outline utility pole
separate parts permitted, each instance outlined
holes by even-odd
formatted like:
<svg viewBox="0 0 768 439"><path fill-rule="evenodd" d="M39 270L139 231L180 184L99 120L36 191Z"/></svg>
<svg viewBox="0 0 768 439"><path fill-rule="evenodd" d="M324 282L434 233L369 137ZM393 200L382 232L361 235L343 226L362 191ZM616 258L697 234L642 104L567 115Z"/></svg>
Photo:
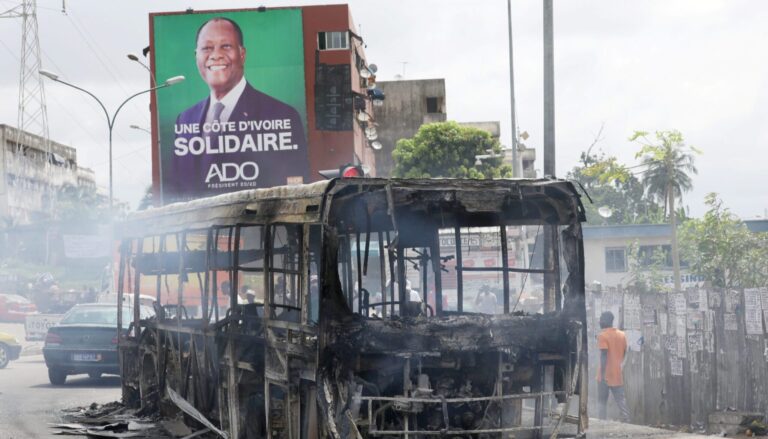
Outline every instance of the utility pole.
<svg viewBox="0 0 768 439"><path fill-rule="evenodd" d="M519 154L517 142L516 114L515 101L514 74L512 27L512 23L511 0L507 0L508 12L508 33L509 55L509 70L510 92L511 126L511 134L512 140L511 144L512 150L513 174L515 178L522 178L522 167L519 162Z"/></svg>
<svg viewBox="0 0 768 439"><path fill-rule="evenodd" d="M555 135L554 88L553 5L553 0L543 0L543 88L544 92L543 101L544 112L543 119L544 131L543 135L544 141L543 155L544 159L544 175L555 177ZM557 226L547 224L544 228L543 242L544 246L544 269L549 271L544 275L544 291L543 304L545 312L559 308L559 301L555 294L560 285L555 285L558 274L554 272L556 267L555 260L557 256L554 245L557 241Z"/></svg>
<svg viewBox="0 0 768 439"><path fill-rule="evenodd" d="M554 54L553 31L553 0L544 0L543 16L544 62L543 75L544 73L544 84L543 84L544 96L544 175L556 176L555 159L555 108L554 85Z"/></svg>

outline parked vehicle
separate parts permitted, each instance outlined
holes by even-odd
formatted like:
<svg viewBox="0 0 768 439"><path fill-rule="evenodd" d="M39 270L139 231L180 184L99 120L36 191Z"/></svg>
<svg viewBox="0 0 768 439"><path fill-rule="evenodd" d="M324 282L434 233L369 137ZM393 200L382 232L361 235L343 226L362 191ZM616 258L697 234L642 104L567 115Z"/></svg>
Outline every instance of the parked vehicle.
<svg viewBox="0 0 768 439"><path fill-rule="evenodd" d="M10 361L15 360L19 358L22 347L16 339L15 337L8 333L0 332L0 369L6 368Z"/></svg>
<svg viewBox="0 0 768 439"><path fill-rule="evenodd" d="M58 325L50 328L45 338L43 352L51 384L58 385L64 384L68 375L82 374L86 373L92 378L98 378L103 374L119 374L120 370L117 351L117 334L118 320L116 304L93 303L75 305L61 320ZM150 307L141 306L139 311L142 319L150 318L154 313ZM134 310L130 307L123 307L123 320L130 321Z"/></svg>
<svg viewBox="0 0 768 439"><path fill-rule="evenodd" d="M32 302L23 296L10 294L0 294L0 321L13 322L25 322L26 316L37 313L37 308Z"/></svg>

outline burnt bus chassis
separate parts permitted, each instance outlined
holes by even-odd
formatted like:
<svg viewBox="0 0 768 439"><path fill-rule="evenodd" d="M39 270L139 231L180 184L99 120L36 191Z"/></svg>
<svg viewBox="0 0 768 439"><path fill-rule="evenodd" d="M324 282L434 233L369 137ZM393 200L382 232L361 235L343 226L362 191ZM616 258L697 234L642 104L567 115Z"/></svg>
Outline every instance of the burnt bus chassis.
<svg viewBox="0 0 768 439"><path fill-rule="evenodd" d="M183 285L179 282L174 315L142 320L135 316L128 335L119 339L124 403L168 414L181 409L222 437L314 438L319 437L501 437L530 431L532 437L543 436L545 404L551 396L568 405L573 395L580 395L577 422L580 433L586 429L586 350L583 251L580 227L585 215L578 194L570 182L558 180L407 180L347 179L300 186L247 191L174 205L133 215L123 225L118 300L128 291L138 303L142 276L156 276L158 303L163 303L163 291L170 292L163 275L177 275L201 286L202 315L216 318L187 319L183 311ZM389 286L391 297L384 305L400 315L376 319L352 312L339 275L339 247L344 238L357 235L357 277L361 276L361 249L367 267L369 243L360 244L359 233L377 234L383 251L385 241L392 261L408 246L425 246L438 261L437 227L471 227L485 227L518 224L540 224L548 235L552 254L561 246L562 258L551 257L551 266L538 270L502 267L501 271L536 273L551 277L552 310L542 315L511 315L509 286L505 276L503 300L505 314L492 316L441 310L440 264L432 264L436 285L434 318L407 307L405 281ZM264 313L256 312L253 305L236 305L224 316L217 316L217 271L231 271L230 303L236 303L240 229L236 227L227 252L215 248L223 227L249 224L301 224L299 275L300 303L309 304L310 227L321 226L319 322L311 322L309 306L299 307L300 318L287 319L276 316L270 300L274 286L265 279ZM145 256L142 237L178 233L178 248L184 249L185 231L208 231L206 251L157 252ZM522 399L535 399L534 425L522 425ZM264 272L270 272L270 245L267 231L263 252ZM389 269L397 280L404 279L403 260ZM462 292L461 272L469 268L457 261L459 304ZM562 416L547 432L554 438L567 416ZM561 291L560 272L568 272ZM506 259L506 238L501 246Z"/></svg>

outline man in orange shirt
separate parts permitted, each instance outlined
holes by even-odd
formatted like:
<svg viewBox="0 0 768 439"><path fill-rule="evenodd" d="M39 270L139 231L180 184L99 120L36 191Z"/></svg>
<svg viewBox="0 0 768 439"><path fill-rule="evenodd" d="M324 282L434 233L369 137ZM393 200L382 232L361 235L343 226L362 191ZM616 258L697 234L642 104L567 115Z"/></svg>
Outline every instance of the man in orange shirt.
<svg viewBox="0 0 768 439"><path fill-rule="evenodd" d="M614 399L621 413L622 421L629 422L630 418L627 406L623 384L622 367L627 347L627 340L624 332L613 327L614 315L609 310L601 314L599 322L602 330L598 336L598 345L600 352L600 366L598 370L598 397L599 419L606 419L607 403L609 392L613 394Z"/></svg>

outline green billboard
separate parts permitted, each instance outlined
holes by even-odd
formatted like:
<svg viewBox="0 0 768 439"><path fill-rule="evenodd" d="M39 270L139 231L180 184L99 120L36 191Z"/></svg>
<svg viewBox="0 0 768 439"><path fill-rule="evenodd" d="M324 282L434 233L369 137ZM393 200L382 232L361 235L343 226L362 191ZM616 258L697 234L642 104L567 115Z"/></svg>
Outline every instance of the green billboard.
<svg viewBox="0 0 768 439"><path fill-rule="evenodd" d="M189 199L246 189L267 187L308 180L308 161L306 131L306 104L302 15L299 8L251 10L152 14L150 18L154 74L159 83L172 76L185 75L186 81L156 93L161 186L165 202Z"/></svg>

